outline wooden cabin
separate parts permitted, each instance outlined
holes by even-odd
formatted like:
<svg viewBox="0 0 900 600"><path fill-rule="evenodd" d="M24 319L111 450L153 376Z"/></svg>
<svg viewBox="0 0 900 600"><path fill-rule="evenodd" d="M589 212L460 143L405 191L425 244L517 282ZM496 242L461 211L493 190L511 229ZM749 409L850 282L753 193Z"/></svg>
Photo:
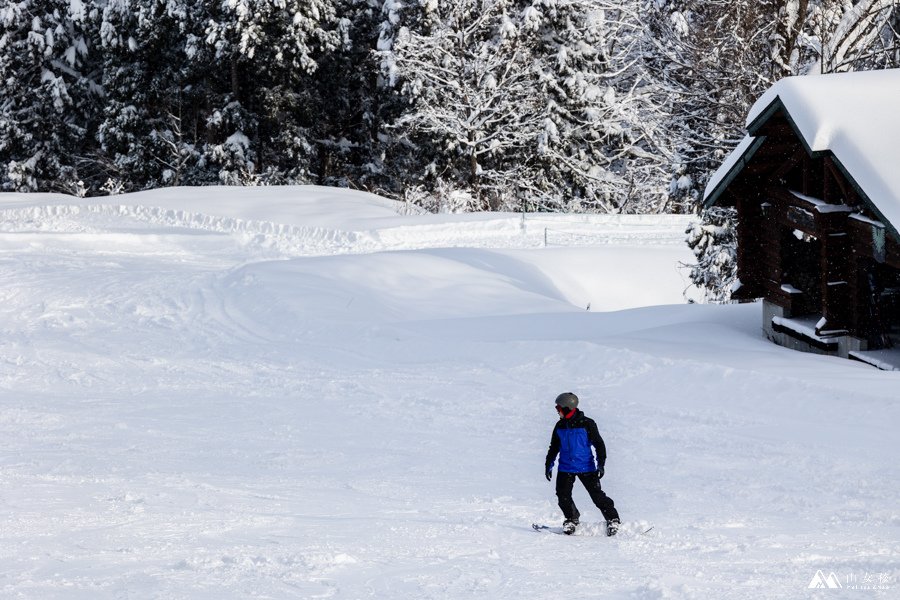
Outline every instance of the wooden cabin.
<svg viewBox="0 0 900 600"><path fill-rule="evenodd" d="M768 338L786 347L859 359L883 368L900 368L900 104L900 70L786 78L775 85L754 105L747 122L747 135L712 178L705 194L705 204L737 207L738 279L734 299L763 299L763 329Z"/></svg>

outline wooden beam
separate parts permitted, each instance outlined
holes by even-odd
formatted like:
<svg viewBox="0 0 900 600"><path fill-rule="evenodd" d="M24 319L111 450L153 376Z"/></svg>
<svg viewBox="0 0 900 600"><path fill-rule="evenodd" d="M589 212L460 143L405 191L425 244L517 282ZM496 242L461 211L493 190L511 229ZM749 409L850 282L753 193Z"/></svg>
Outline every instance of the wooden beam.
<svg viewBox="0 0 900 600"><path fill-rule="evenodd" d="M852 206L856 206L860 203L856 194L848 184L840 171L836 166L832 157L827 156L823 159L827 178L829 174L831 178L839 187L845 203Z"/></svg>
<svg viewBox="0 0 900 600"><path fill-rule="evenodd" d="M802 193L807 196L811 195L812 164L812 161L809 156L804 153L802 164Z"/></svg>
<svg viewBox="0 0 900 600"><path fill-rule="evenodd" d="M778 138L783 139L788 138L792 138L796 139L796 135L793 129L787 121L782 117L780 118L772 118L756 133L759 135L764 135L768 138Z"/></svg>
<svg viewBox="0 0 900 600"><path fill-rule="evenodd" d="M806 154L805 150L800 146L789 159L780 163L779 167L771 175L772 180L777 182L784 178L785 176L801 162Z"/></svg>

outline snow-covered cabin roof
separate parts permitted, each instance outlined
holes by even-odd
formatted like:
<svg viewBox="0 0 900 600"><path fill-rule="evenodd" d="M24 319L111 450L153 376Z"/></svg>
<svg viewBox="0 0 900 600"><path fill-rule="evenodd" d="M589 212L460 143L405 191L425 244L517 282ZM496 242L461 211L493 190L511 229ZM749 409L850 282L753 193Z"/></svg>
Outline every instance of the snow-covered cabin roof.
<svg viewBox="0 0 900 600"><path fill-rule="evenodd" d="M811 156L832 153L836 163L880 217L896 230L900 225L900 68L880 71L789 77L776 83L755 102L747 118L747 135L715 173L707 185L704 196L705 206L711 206L744 167L765 139L756 133L774 115L782 111Z"/></svg>

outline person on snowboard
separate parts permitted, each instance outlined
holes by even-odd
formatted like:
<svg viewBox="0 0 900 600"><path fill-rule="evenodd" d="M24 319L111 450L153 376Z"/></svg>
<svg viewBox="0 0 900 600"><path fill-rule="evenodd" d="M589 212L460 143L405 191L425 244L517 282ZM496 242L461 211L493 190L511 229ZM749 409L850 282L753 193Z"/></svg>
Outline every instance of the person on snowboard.
<svg viewBox="0 0 900 600"><path fill-rule="evenodd" d="M565 519L563 527L564 534L573 534L579 522L580 514L572 498L573 485L577 477L585 487L592 500L606 519L608 536L616 535L620 522L619 515L611 498L601 489L600 480L603 476L606 457L606 449L595 422L578 409L578 398L575 394L566 392L556 397L556 409L559 415L559 420L554 427L545 464L545 476L548 481L552 481L552 470L558 454L559 462L556 484L556 495ZM596 464L592 450L592 446L596 455Z"/></svg>

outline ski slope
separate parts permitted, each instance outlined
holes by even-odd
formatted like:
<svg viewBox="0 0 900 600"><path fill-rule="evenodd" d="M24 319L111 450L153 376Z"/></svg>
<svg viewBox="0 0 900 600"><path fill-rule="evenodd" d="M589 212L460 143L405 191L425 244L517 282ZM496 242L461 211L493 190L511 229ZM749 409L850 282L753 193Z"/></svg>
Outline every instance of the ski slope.
<svg viewBox="0 0 900 600"><path fill-rule="evenodd" d="M678 265L693 258L682 242L688 218L494 214L427 215L370 194L316 187L169 189L102 199L0 193L0 598L302 598L469 599L895 597L900 589L900 498L898 375L848 361L789 352L761 339L759 305L711 306L685 303L686 273ZM572 390L599 425L610 454L603 483L627 523L622 536L602 537L602 519L581 488L575 494L585 527L573 538L534 532L530 523L560 524L553 488L542 476L544 457L556 416L552 399ZM841 589L809 590L814 581L841 584Z"/></svg>

